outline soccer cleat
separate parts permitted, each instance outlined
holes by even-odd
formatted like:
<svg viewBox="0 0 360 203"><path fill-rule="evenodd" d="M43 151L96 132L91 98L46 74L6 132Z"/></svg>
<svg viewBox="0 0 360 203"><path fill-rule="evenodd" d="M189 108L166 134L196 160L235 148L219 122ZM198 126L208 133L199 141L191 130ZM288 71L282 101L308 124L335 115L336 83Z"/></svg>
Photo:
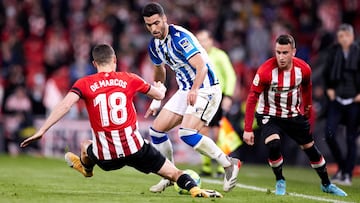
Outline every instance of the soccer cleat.
<svg viewBox="0 0 360 203"><path fill-rule="evenodd" d="M236 186L237 178L241 165L241 161L238 159L234 158L230 158L232 165L223 169L225 169L224 181L223 190L226 192L228 192Z"/></svg>
<svg viewBox="0 0 360 203"><path fill-rule="evenodd" d="M174 184L169 180L167 179L162 178L164 179L161 179L159 183L150 187L150 192L157 193L159 193L163 191L168 187Z"/></svg>
<svg viewBox="0 0 360 203"><path fill-rule="evenodd" d="M286 193L286 181L282 179L281 180L277 180L276 182L275 191L275 195L285 195Z"/></svg>
<svg viewBox="0 0 360 203"><path fill-rule="evenodd" d="M71 152L67 152L65 155L65 159L68 165L74 169L78 171L86 177L91 177L93 176L93 172L92 170L90 171L85 170L85 169L82 164L79 157L73 153Z"/></svg>
<svg viewBox="0 0 360 203"><path fill-rule="evenodd" d="M335 185L334 184L330 184L326 186L322 185L321 184L321 188L323 192L333 194L337 196L347 196L347 193L343 191L343 190L339 188Z"/></svg>
<svg viewBox="0 0 360 203"><path fill-rule="evenodd" d="M209 198L221 198L223 197L222 194L214 190L202 189L198 187L192 187L194 188L190 189L190 193L192 197L196 197Z"/></svg>

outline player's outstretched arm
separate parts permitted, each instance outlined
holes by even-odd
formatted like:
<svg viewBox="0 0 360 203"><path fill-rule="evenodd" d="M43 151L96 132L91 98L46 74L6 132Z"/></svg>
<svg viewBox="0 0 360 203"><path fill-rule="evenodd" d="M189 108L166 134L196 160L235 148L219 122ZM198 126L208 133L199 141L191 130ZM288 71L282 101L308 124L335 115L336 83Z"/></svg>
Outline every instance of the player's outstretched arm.
<svg viewBox="0 0 360 203"><path fill-rule="evenodd" d="M20 145L20 147L25 147L29 145L32 142L42 138L42 137L50 127L60 120L70 109L73 104L77 102L80 98L78 95L72 92L69 92L64 98L53 110L42 126L40 128L34 135L24 140Z"/></svg>
<svg viewBox="0 0 360 203"><path fill-rule="evenodd" d="M153 98L153 100L144 116L146 118L151 115L155 116L159 109L161 105L161 100L165 97L166 89L166 88L163 83L159 82L155 82L153 86L152 85L147 95L152 98Z"/></svg>

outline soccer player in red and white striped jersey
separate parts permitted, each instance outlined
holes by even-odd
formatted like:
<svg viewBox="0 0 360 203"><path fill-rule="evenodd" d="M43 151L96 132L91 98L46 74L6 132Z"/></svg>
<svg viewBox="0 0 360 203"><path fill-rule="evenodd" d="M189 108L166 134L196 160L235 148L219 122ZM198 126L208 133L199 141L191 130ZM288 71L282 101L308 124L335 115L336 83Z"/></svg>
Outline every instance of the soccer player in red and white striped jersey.
<svg viewBox="0 0 360 203"><path fill-rule="evenodd" d="M138 76L132 73L120 72L115 72L117 61L115 53L111 46L105 44L101 44L94 47L92 54L94 60L93 65L97 68L98 73L79 79L64 98L53 110L45 122L35 134L22 142L20 146L25 147L32 142L41 138L45 134L47 130L65 115L75 103L82 99L85 101L93 134L93 139L81 142L81 153L80 157L70 152L65 153L65 159L71 167L83 174L86 178L93 176L93 168L95 164L105 171L120 169L126 165L130 166L144 173L155 173L177 183L180 187L189 191L193 197L223 197L218 191L200 189L192 178L175 167L173 163L167 159L147 141L143 139L138 130L136 112L133 102L134 95L138 92L145 94L151 98L160 100L165 97L166 87L160 82L155 82L154 86L149 84Z"/></svg>
<svg viewBox="0 0 360 203"><path fill-rule="evenodd" d="M273 171L276 178L275 195L286 195L286 183L282 172L283 158L281 151L281 137L288 136L294 140L306 154L310 160L311 166L315 169L321 180L321 187L322 191L339 196L346 196L347 194L339 188L330 182L327 171L325 159L314 143L310 128L309 119L311 115L312 92L311 73L310 67L307 63L300 59L295 57L296 50L295 45L295 41L291 35L281 35L276 39L275 50L275 56L263 63L259 68L255 76L246 102L245 125L243 139L248 145L254 145L254 134L252 129L252 125L254 118L254 112L256 107L256 116L257 122L261 129L261 135L264 140L265 144L269 148L268 162ZM304 107L303 112L300 107Z"/></svg>

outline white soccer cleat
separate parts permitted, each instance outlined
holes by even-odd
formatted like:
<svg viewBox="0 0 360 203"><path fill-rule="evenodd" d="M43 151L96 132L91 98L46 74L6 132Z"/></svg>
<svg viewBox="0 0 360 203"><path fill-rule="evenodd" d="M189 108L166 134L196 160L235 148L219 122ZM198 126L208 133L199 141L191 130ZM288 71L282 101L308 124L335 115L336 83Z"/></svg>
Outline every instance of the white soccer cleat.
<svg viewBox="0 0 360 203"><path fill-rule="evenodd" d="M225 170L224 181L223 190L226 192L228 192L236 186L237 178L241 165L241 161L238 159L229 157L232 164L231 166L224 168Z"/></svg>
<svg viewBox="0 0 360 203"><path fill-rule="evenodd" d="M164 179L161 179L159 183L150 187L150 192L156 193L160 193L166 189L168 187L174 184L169 180L167 179L162 178Z"/></svg>

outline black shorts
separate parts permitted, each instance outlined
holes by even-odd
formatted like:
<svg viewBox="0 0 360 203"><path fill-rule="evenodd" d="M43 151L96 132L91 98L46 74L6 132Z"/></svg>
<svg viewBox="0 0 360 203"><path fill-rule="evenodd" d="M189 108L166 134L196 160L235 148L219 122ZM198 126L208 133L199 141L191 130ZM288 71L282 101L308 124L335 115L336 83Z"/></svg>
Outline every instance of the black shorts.
<svg viewBox="0 0 360 203"><path fill-rule="evenodd" d="M261 135L265 140L269 136L273 134L278 134L282 136L286 135L290 137L299 145L303 145L309 143L313 141L312 135L310 131L310 125L308 121L304 116L300 115L296 117L292 118L282 118L265 115L256 114L257 122L261 130Z"/></svg>
<svg viewBox="0 0 360 203"><path fill-rule="evenodd" d="M218 127L220 126L220 122L222 118L223 112L221 105L220 105L217 111L212 119L208 125L208 126L213 127L215 126Z"/></svg>
<svg viewBox="0 0 360 203"><path fill-rule="evenodd" d="M121 158L110 160L98 160L94 154L92 150L93 149L92 144L87 148L87 153L90 158L102 169L106 171L115 170L120 169L126 165L134 168L144 173L157 173L165 163L166 159L163 155L150 144L146 140L144 144L139 151L134 154Z"/></svg>

